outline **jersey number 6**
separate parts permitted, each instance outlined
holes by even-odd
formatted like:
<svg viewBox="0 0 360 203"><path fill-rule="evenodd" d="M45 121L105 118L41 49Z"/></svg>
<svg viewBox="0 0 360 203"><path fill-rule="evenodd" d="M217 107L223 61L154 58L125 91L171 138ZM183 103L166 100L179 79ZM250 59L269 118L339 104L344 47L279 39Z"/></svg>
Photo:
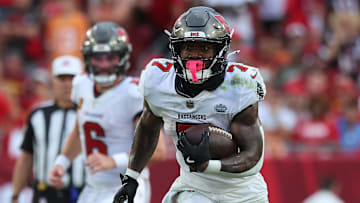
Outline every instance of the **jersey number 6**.
<svg viewBox="0 0 360 203"><path fill-rule="evenodd" d="M97 149L99 153L105 154L106 156L107 152L107 146L102 141L95 138L96 137L105 137L105 134L103 129L99 124L91 122L86 122L83 127L84 127L85 137L86 151L87 155L89 155L93 153L93 149ZM93 133L96 136L92 136Z"/></svg>

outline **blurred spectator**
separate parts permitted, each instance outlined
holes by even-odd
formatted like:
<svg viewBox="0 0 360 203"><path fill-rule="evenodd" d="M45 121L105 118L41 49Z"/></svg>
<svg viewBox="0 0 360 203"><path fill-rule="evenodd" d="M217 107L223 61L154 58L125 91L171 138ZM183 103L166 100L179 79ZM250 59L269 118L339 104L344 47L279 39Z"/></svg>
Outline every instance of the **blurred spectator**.
<svg viewBox="0 0 360 203"><path fill-rule="evenodd" d="M135 5L136 1L137 0L89 0L88 3L88 7L89 17L92 24L103 21L110 21L115 22L119 24L125 28L127 30L131 27L134 22L133 15L133 9Z"/></svg>
<svg viewBox="0 0 360 203"><path fill-rule="evenodd" d="M11 179L16 160L21 154L20 147L23 137L23 128L15 128L8 132L5 136L2 141L2 147L1 145L2 150L0 152L0 159L1 163L6 163L0 169L0 202L5 203L11 203L12 188ZM26 187L20 194L19 199L19 203L30 203L33 193L30 187Z"/></svg>
<svg viewBox="0 0 360 203"><path fill-rule="evenodd" d="M81 57L80 47L84 39L85 33L89 26L89 23L86 14L81 11L78 7L77 2L79 1L67 0L55 1L58 5L60 12L54 16L49 19L45 19L46 43L46 47L49 53L49 61L51 61L56 57L62 55L71 55ZM48 3L54 3L53 1Z"/></svg>
<svg viewBox="0 0 360 203"><path fill-rule="evenodd" d="M10 114L11 109L11 105L9 100L7 96L4 92L0 90L0 140L1 138L3 128L2 130L2 128L8 118Z"/></svg>
<svg viewBox="0 0 360 203"><path fill-rule="evenodd" d="M3 79L5 83L7 90L8 90L18 96L22 94L24 92L26 84L30 79L30 77L26 74L25 69L26 63L24 57L24 53L19 49L9 49L11 50L7 50L6 54L4 55L3 62Z"/></svg>
<svg viewBox="0 0 360 203"><path fill-rule="evenodd" d="M296 95L297 99L299 96L304 97L304 99L308 101L311 96L323 96L327 98L331 96L329 92L331 86L329 85L330 80L325 70L320 67L322 66L315 63L312 66L305 68L305 65L303 69L299 70L298 74L293 74L291 79L289 79L284 84L280 86L286 92L291 95Z"/></svg>
<svg viewBox="0 0 360 203"><path fill-rule="evenodd" d="M9 7L0 8L0 46L0 54L7 51L2 48L10 47L14 47L23 50L27 58L34 59L39 59L43 54L40 29L40 23L39 16L37 11L38 7L37 1L33 0L12 0Z"/></svg>
<svg viewBox="0 0 360 203"><path fill-rule="evenodd" d="M230 0L224 0L220 1L214 0L204 0L204 3L209 6L212 7L222 13L224 13L224 17L227 21L229 25L243 42L244 43L253 43L254 38L258 32L259 19L258 15L258 7L257 0L240 0L236 1Z"/></svg>
<svg viewBox="0 0 360 203"><path fill-rule="evenodd" d="M259 103L259 117L263 126L266 137L266 155L273 157L282 157L286 156L288 152L287 147L287 141L295 127L298 118L295 111L288 106L287 101L282 94L269 86L271 85L267 85L267 98L263 102Z"/></svg>
<svg viewBox="0 0 360 203"><path fill-rule="evenodd" d="M319 47L324 36L323 35L326 29L326 7L323 1L324 0L311 0L306 2L310 3L307 7L306 14L308 19L307 19L309 30L310 41L315 44L315 46Z"/></svg>
<svg viewBox="0 0 360 203"><path fill-rule="evenodd" d="M304 78L304 82L306 93L310 96L316 96L321 95L319 96L324 96L325 98L329 96L329 92L328 91L330 88L329 79L325 71L325 70L317 68L318 67L312 67L314 68L310 68L302 75L306 76ZM311 98L310 101L311 103Z"/></svg>
<svg viewBox="0 0 360 203"><path fill-rule="evenodd" d="M321 183L320 189L318 191L311 195L302 202L305 203L344 203L344 201L340 199L341 198L337 195L340 193L340 187L339 183L337 183L335 179L330 177L326 177Z"/></svg>
<svg viewBox="0 0 360 203"><path fill-rule="evenodd" d="M282 68L278 71L278 75L277 86L282 86L289 81L290 81L299 76L303 73L306 66L305 62L306 53L305 55L306 50L305 50L308 43L307 29L304 24L298 23L291 23L286 27L285 32L285 46L289 59L285 65L284 63Z"/></svg>
<svg viewBox="0 0 360 203"><path fill-rule="evenodd" d="M22 96L22 100L27 101L22 104L24 109L29 110L33 108L36 105L44 101L49 100L50 100L52 96L51 89L52 91L52 86L50 81L50 77L48 71L43 68L35 67L37 68L34 67L31 73L30 72L32 81L28 85L32 87L31 88L26 94ZM26 99L23 98L26 97Z"/></svg>
<svg viewBox="0 0 360 203"><path fill-rule="evenodd" d="M340 139L340 145L342 150L347 153L352 154L353 154L360 151L360 122L358 118L359 112L359 111L356 100L353 100L349 102L344 106L344 111L343 115L338 118L337 123L339 129Z"/></svg>
<svg viewBox="0 0 360 203"><path fill-rule="evenodd" d="M130 59L131 65L130 69L127 74L135 76L139 76L144 67L152 58L159 57L170 56L170 52L168 46L169 41L164 32L165 29L170 30L172 24L176 19L176 17L186 10L190 4L198 3L201 1L172 0L135 0L136 4L133 10L133 25L128 29L130 40L133 45L133 51Z"/></svg>
<svg viewBox="0 0 360 203"><path fill-rule="evenodd" d="M312 47L309 40L309 31L308 27L304 24L299 22L294 22L289 24L285 27L285 41L286 47L289 52L291 55L292 59L292 63L295 64L303 63L308 65L309 63L309 57L315 54L315 47Z"/></svg>
<svg viewBox="0 0 360 203"><path fill-rule="evenodd" d="M329 11L332 12L344 12L342 11L349 12L355 12L359 11L360 7L359 6L359 1L357 0L323 0L325 4L326 5L327 5Z"/></svg>
<svg viewBox="0 0 360 203"><path fill-rule="evenodd" d="M259 36L259 38L256 42L255 47L256 51L254 55L253 60L254 62L250 64L253 65L257 67L265 68L273 72L273 74L276 74L282 66L289 63L291 58L290 57L289 53L287 53L286 49L284 49L283 43L280 37L278 36L265 33L264 33Z"/></svg>
<svg viewBox="0 0 360 203"><path fill-rule="evenodd" d="M352 76L354 80L359 80L360 52L360 16L359 12L338 12L332 14L329 19L332 32L330 36L326 42L326 46L322 48L320 54L323 59L328 62L329 66L337 68L342 72Z"/></svg>
<svg viewBox="0 0 360 203"><path fill-rule="evenodd" d="M308 98L306 92L306 91L301 83L301 81L293 81L295 82L290 82L285 85L282 90L283 94L283 98L287 99L289 108L293 110L296 114L298 119L302 119L302 118L306 117L306 110Z"/></svg>
<svg viewBox="0 0 360 203"><path fill-rule="evenodd" d="M152 3L149 3L149 7L147 9L148 15L151 20L156 28L162 31L164 29L170 29L178 16L183 13L190 5L187 4L194 4L201 3L201 2L182 0L148 0Z"/></svg>
<svg viewBox="0 0 360 203"><path fill-rule="evenodd" d="M288 83L293 81L299 79L299 77L303 77L305 72L309 70L306 69L323 69L323 65L319 63L319 59L316 56L316 48L313 43L309 42L309 33L308 27L304 24L298 22L294 22L289 24L285 27L284 40L285 47L288 59L286 62L281 64L282 66L278 72L277 79L276 83L277 87L282 87ZM311 75L309 74L306 73L306 75Z"/></svg>
<svg viewBox="0 0 360 203"><path fill-rule="evenodd" d="M33 82L33 76L40 77L41 74L34 74L36 72L29 62L26 62L22 51L17 49L9 49L3 58L3 72L0 81L2 84L1 89L5 92L7 96L10 100L12 105L12 110L11 114L8 118L8 121L12 121L12 123L15 119L18 123L15 125L21 125L27 115L28 112L32 105L36 103L34 92L38 89ZM45 88L49 88L48 84ZM46 97L44 94L44 99ZM12 125L6 126L8 127Z"/></svg>
<svg viewBox="0 0 360 203"><path fill-rule="evenodd" d="M343 115L344 111L344 108L350 103L357 98L358 94L358 89L359 89L356 85L354 81L350 76L340 72L341 73L336 73L331 76L330 79L329 84L330 82L330 88L332 91L328 93L331 98L331 109L332 113L336 116Z"/></svg>
<svg viewBox="0 0 360 203"><path fill-rule="evenodd" d="M315 96L310 96L309 107L310 115L306 118L300 120L296 125L293 136L293 150L304 153L309 153L313 155L314 151L320 153L320 155L324 154L329 155L338 149L339 141L339 135L337 127L333 121L328 117L329 105L328 98L321 96Z"/></svg>
<svg viewBox="0 0 360 203"><path fill-rule="evenodd" d="M260 1L259 5L260 7L259 11L260 19L262 23L262 28L263 32L270 33L273 35L278 35L278 37L281 33L281 26L283 19L284 18L286 14L287 0L267 0L265 1Z"/></svg>

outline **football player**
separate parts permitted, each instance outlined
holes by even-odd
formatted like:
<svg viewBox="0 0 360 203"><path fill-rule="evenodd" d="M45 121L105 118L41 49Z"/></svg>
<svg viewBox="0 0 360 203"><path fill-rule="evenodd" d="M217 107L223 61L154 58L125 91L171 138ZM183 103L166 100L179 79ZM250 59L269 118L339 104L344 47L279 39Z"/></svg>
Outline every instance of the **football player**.
<svg viewBox="0 0 360 203"><path fill-rule="evenodd" d="M171 136L177 147L176 157L180 167L180 176L175 180L170 189L163 199L163 203L180 202L200 202L204 203L211 202L247 202L267 203L268 199L267 185L259 172L263 164L264 150L264 135L258 116L258 102L264 99L266 92L262 76L257 68L239 63L228 62L226 58L230 43L232 34L223 17L213 9L208 7L193 7L179 17L171 32L167 32L170 40L170 48L173 56L171 60L162 58L153 60L147 65L140 78L140 88L145 100L143 114L135 131L135 135L128 168L122 181L122 186L114 198L114 202L118 203L127 198L131 203L136 192L138 178L140 173L148 161L157 143L159 131L163 121L166 134ZM231 133L240 151L226 158L219 160L211 160L208 144L209 140L208 133L204 133L200 145L190 145L181 131L192 125L200 123L210 123L226 130Z"/></svg>
<svg viewBox="0 0 360 203"><path fill-rule="evenodd" d="M143 98L138 90L138 81L134 78L128 77L123 74L129 69L129 59L132 48L126 31L121 27L111 22L99 22L89 29L82 47L87 73L73 79L72 100L78 105L77 120L73 131L66 141L60 156L56 160L53 168L48 175L53 187L63 187L64 172L68 167L70 162L81 152L86 159L87 172L86 185L79 198L78 203L94 203L111 202L114 195L119 188L119 173L125 173L128 164L130 148L133 140L134 126L142 110ZM141 175L139 182L141 191L135 198L135 202L150 202L149 173L146 169ZM164 159L165 153L163 149L153 159ZM158 146L165 147L164 143Z"/></svg>

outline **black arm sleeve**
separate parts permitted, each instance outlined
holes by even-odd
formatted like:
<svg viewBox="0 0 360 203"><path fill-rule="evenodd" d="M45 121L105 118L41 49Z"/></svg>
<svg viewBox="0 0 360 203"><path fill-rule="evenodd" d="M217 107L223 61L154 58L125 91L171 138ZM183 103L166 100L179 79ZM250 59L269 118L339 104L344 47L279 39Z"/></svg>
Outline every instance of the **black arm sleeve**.
<svg viewBox="0 0 360 203"><path fill-rule="evenodd" d="M31 121L31 116L30 116L27 123L26 129L24 135L24 139L20 148L25 151L30 153L33 154L33 144L35 137L33 127Z"/></svg>

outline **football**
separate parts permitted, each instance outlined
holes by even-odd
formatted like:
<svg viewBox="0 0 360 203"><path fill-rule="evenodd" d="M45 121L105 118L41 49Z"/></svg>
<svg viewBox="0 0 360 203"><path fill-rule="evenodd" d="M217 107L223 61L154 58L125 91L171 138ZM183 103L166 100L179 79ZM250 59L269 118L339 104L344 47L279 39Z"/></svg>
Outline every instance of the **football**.
<svg viewBox="0 0 360 203"><path fill-rule="evenodd" d="M200 125L195 125L185 130L184 132L187 139L191 144L196 145L200 143L202 136L202 134L206 131L210 132L209 133L209 147L211 159L215 159L213 160L225 158L237 153L237 148L236 144L233 139L232 134L222 129L211 124L198 124Z"/></svg>

